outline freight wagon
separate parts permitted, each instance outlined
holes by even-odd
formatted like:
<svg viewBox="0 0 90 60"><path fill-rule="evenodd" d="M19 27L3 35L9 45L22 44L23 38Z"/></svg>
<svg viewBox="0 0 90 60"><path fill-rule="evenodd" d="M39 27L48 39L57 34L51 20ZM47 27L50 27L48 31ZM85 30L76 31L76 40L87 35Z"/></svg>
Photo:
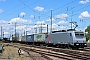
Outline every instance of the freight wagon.
<svg viewBox="0 0 90 60"><path fill-rule="evenodd" d="M21 43L26 43L26 36L22 36L18 38L20 39L19 42L21 39Z"/></svg>
<svg viewBox="0 0 90 60"><path fill-rule="evenodd" d="M48 40L47 38L48 45L53 45L59 47L73 47L71 48L75 47L74 48L86 47L86 38L84 32L80 31L70 30L65 31L64 30L60 31L54 31L48 35Z"/></svg>
<svg viewBox="0 0 90 60"><path fill-rule="evenodd" d="M26 35L21 37L21 42L23 43L32 44L32 43L36 45L44 44L44 43L46 39L47 34L45 34L41 33L43 34L38 34Z"/></svg>
<svg viewBox="0 0 90 60"><path fill-rule="evenodd" d="M47 34L34 34L34 44L37 45L44 45L45 43Z"/></svg>
<svg viewBox="0 0 90 60"><path fill-rule="evenodd" d="M34 42L34 34L30 35L26 35L26 42Z"/></svg>
<svg viewBox="0 0 90 60"><path fill-rule="evenodd" d="M46 34L34 34L34 41L37 42L41 42L45 41Z"/></svg>

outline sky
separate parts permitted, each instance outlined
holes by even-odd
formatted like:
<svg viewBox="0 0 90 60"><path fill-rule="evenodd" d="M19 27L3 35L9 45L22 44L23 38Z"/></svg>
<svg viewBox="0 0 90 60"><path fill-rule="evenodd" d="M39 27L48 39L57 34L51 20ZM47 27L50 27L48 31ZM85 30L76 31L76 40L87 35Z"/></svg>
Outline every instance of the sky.
<svg viewBox="0 0 90 60"><path fill-rule="evenodd" d="M75 29L84 31L87 27L88 26L90 25L90 0L0 0L0 28L1 26L2 28L2 32L4 33L4 37L9 37L13 34L15 34L15 23L16 25L16 32L20 34L18 35L24 35L24 31L28 31L27 34L34 34L36 31L35 27L36 29L37 27L37 33L40 33L40 29L42 25L42 32L46 32L47 25L48 25L49 31L50 33L51 25L51 16L52 18L52 31L58 30L69 29L71 28L71 23L70 25L71 20L73 22L77 22L78 26L78 27ZM72 25L73 29L75 26L73 23ZM1 37L1 34L0 35ZM1 28L0 29L1 30ZM1 31L0 32L1 33Z"/></svg>

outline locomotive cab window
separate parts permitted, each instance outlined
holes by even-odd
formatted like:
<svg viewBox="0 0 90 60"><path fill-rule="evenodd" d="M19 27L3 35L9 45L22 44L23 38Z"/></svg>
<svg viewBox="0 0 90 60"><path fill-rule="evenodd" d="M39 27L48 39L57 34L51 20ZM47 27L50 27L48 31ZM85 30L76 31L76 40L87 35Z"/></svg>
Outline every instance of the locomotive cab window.
<svg viewBox="0 0 90 60"><path fill-rule="evenodd" d="M82 32L75 32L75 36L78 38L83 38L84 37L84 33Z"/></svg>

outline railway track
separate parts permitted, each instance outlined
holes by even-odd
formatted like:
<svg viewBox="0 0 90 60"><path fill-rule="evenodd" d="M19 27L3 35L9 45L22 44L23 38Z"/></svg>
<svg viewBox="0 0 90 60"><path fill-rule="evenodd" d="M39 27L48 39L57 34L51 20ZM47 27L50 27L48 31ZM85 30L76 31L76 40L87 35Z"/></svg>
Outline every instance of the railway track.
<svg viewBox="0 0 90 60"><path fill-rule="evenodd" d="M20 48L29 54L29 56L31 56L33 60L45 60L41 57L47 58L45 59L50 60L52 59L41 54L40 55L35 51L32 50L28 48L24 48L22 47ZM33 53L30 52L33 51Z"/></svg>
<svg viewBox="0 0 90 60"><path fill-rule="evenodd" d="M90 47L85 47L85 48L81 50L86 51L90 52Z"/></svg>
<svg viewBox="0 0 90 60"><path fill-rule="evenodd" d="M75 58L72 58L66 54L61 54L63 53L58 54L60 53L50 51L38 49L32 49L24 48L20 48L27 51L28 53L28 51L32 51L40 54L44 57L48 57L49 58L48 60L54 60L50 58L47 56L57 57L55 58L63 59L67 59L71 60Z"/></svg>
<svg viewBox="0 0 90 60"><path fill-rule="evenodd" d="M73 59L76 60L77 59L90 60L90 53L86 52L80 52L67 50L61 50L57 52L50 50L37 49L36 47L36 49L35 48L31 49L31 50L35 52L43 55L47 55L57 57L59 58L73 60ZM27 50L29 49L27 48L26 48Z"/></svg>
<svg viewBox="0 0 90 60"><path fill-rule="evenodd" d="M27 49L24 48L27 47L23 44L24 45L18 44L6 44L3 46L12 46L16 48L19 48L24 51L28 53L29 56L28 57L29 60L49 60L45 57L43 57L39 54L35 52L33 52ZM21 46L20 47L20 45L21 45ZM30 57L30 58L29 59L29 57Z"/></svg>
<svg viewBox="0 0 90 60"><path fill-rule="evenodd" d="M46 49L50 50L51 48L52 51L66 53L64 54L69 54L67 55L72 57L73 58L84 59L88 60L86 59L90 59L90 52L85 50L81 51L82 50L76 50L66 49L58 48L46 47ZM44 48L45 48L45 47L44 46Z"/></svg>
<svg viewBox="0 0 90 60"><path fill-rule="evenodd" d="M77 59L77 60L90 60L90 52L78 51L77 50L70 50L70 49L52 48L52 47L40 47L38 46L38 47L30 47L30 46L25 47L25 45L24 46L20 47L22 50L26 51L29 55L32 56L33 60L35 60L37 57L34 56L33 55L30 55L31 52L28 51L33 51L33 52L38 53L42 56L48 59L48 60L54 60L48 56L49 56L55 57L60 59L66 59L66 60L76 60ZM14 46L17 47L17 46ZM38 56L38 57L40 57ZM42 60L42 59L41 60Z"/></svg>

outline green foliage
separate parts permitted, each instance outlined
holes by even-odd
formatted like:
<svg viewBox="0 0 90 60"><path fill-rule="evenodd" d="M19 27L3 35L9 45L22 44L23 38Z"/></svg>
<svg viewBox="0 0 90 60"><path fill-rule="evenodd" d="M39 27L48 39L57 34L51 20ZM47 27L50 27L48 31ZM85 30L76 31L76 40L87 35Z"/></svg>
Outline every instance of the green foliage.
<svg viewBox="0 0 90 60"><path fill-rule="evenodd" d="M88 34L86 34L86 40L87 42L90 38L90 26L87 26L86 30L85 28L85 32L88 32Z"/></svg>
<svg viewBox="0 0 90 60"><path fill-rule="evenodd" d="M86 40L87 42L90 38L90 36L86 35Z"/></svg>

